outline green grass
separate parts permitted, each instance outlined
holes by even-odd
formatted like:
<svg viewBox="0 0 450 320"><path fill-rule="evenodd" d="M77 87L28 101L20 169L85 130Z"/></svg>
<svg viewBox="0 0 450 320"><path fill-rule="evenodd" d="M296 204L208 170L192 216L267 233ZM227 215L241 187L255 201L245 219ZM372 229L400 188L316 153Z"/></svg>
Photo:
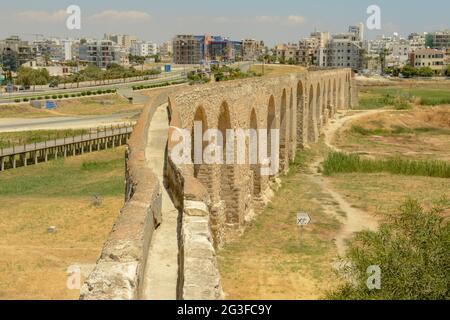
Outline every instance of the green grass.
<svg viewBox="0 0 450 320"><path fill-rule="evenodd" d="M388 136L408 134L418 134L422 133L437 134L450 134L450 130L449 129L433 127L425 127L411 128L403 126L395 126L391 129L378 128L372 129L368 129L364 127L357 125L352 125L350 132L354 134L365 136Z"/></svg>
<svg viewBox="0 0 450 320"><path fill-rule="evenodd" d="M334 300L450 300L450 294L449 286L450 280L450 225L449 220L444 219L440 214L449 206L444 203L428 211L424 210L418 201L410 199L403 204L389 219L380 226L377 232L366 231L358 233L351 242L347 258L352 264L346 272L353 279L354 283L347 283L338 290L330 293L327 298ZM370 290L367 286L368 275L366 270L370 266L379 266L381 273L380 289Z"/></svg>
<svg viewBox="0 0 450 320"><path fill-rule="evenodd" d="M411 102L413 101L412 97L406 95L402 95L387 93L383 94L378 94L367 96L360 98L359 105L359 109L368 110L375 109L379 109L383 108L387 106L393 106L397 110L408 110L412 108Z"/></svg>
<svg viewBox="0 0 450 320"><path fill-rule="evenodd" d="M84 129L69 129L67 130L38 130L32 131L10 132L0 133L0 148L6 148L15 145L31 144L34 143L57 139L61 139L88 133L88 131Z"/></svg>
<svg viewBox="0 0 450 320"><path fill-rule="evenodd" d="M381 108L388 105L393 105L393 99L396 97L401 97L409 101L418 100L419 104L426 106L430 106L450 104L450 87L448 90L438 89L418 89L396 88L377 88L367 91L372 95L369 97L362 97L360 100L360 107L366 109L370 109Z"/></svg>
<svg viewBox="0 0 450 320"><path fill-rule="evenodd" d="M328 176L337 173L345 173L360 172L365 173L388 172L392 174L418 176L424 176L444 178L450 178L450 163L446 161L434 160L408 160L399 158L383 159L364 159L357 155L353 154L348 154L340 152L331 152L328 156L324 163L324 174Z"/></svg>
<svg viewBox="0 0 450 320"><path fill-rule="evenodd" d="M113 150L103 151L82 156L72 157L64 159L62 158L45 163L6 171L0 173L0 195L5 196L47 196L65 197L80 196L91 196L95 194L99 194L103 196L117 196L122 195L124 191L123 180L124 182L123 171L124 165L123 148L118 148ZM101 158L98 160L94 159L97 155Z"/></svg>

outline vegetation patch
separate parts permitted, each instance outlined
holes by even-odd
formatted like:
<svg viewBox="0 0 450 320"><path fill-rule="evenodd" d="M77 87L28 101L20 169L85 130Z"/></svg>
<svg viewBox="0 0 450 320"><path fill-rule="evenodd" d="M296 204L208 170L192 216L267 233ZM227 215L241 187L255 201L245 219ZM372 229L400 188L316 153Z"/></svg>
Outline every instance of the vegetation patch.
<svg viewBox="0 0 450 320"><path fill-rule="evenodd" d="M450 300L450 289L448 285L450 281L450 222L441 215L442 211L448 207L448 200L428 211L424 210L417 200L408 200L399 209L395 215L391 215L385 223L381 224L377 232L366 231L357 233L351 242L347 257L349 267L345 271L353 279L352 283L347 283L337 290L328 294L328 299L354 300ZM370 290L367 285L368 276L367 271L368 266L379 266L381 273L381 281L379 289Z"/></svg>
<svg viewBox="0 0 450 320"><path fill-rule="evenodd" d="M409 160L398 157L387 159L371 159L363 158L355 154L349 154L341 152L330 152L323 165L325 175L330 175L338 173L347 173L358 172L367 173L388 172L393 174L417 176L424 176L444 178L450 178L450 163L446 161L436 160Z"/></svg>

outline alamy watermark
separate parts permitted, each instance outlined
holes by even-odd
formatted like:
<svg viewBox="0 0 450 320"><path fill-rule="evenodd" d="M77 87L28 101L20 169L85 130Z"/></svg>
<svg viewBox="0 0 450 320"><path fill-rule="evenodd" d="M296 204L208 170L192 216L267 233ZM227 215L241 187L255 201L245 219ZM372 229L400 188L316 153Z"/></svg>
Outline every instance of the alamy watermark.
<svg viewBox="0 0 450 320"><path fill-rule="evenodd" d="M80 30L81 28L81 9L79 6L75 5L71 5L67 7L66 12L69 16L66 20L66 25L67 29L72 30Z"/></svg>
<svg viewBox="0 0 450 320"><path fill-rule="evenodd" d="M380 266L376 265L372 265L367 268L366 272L368 276L366 283L367 288L370 290L380 290L381 288L381 270Z"/></svg>
<svg viewBox="0 0 450 320"><path fill-rule="evenodd" d="M381 30L381 8L377 5L370 5L367 9L366 14L370 15L367 20L366 23L368 30Z"/></svg>
<svg viewBox="0 0 450 320"><path fill-rule="evenodd" d="M227 129L225 133L218 129L208 129L203 133L202 122L196 120L193 132L187 129L176 128L171 135L171 143L175 144L171 151L170 157L176 165L199 165L203 164L212 165L259 165L261 176L272 176L278 174L279 168L280 129Z"/></svg>

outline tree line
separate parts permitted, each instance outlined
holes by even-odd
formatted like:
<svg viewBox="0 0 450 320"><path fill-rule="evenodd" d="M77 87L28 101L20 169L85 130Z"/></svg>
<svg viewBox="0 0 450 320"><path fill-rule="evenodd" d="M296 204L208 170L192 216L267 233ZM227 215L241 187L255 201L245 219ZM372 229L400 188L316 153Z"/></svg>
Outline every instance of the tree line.
<svg viewBox="0 0 450 320"><path fill-rule="evenodd" d="M96 84L101 83L105 83L110 80L121 79L125 80L132 77L142 77L142 81L147 77L157 75L161 73L161 69L139 70L132 67L127 68L116 64L109 64L105 70L102 69L94 65L89 65L84 69L66 76L51 76L46 68L38 69L34 69L27 67L20 67L17 72L16 83L25 87L29 87L33 86L33 90L36 85L49 85L53 87L63 84L76 83L78 88L80 82L90 81Z"/></svg>

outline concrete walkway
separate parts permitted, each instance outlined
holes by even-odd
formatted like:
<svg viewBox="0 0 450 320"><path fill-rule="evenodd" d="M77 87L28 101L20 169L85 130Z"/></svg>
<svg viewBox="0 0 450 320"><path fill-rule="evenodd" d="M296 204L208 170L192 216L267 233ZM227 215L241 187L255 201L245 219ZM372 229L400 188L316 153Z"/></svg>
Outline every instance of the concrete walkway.
<svg viewBox="0 0 450 320"><path fill-rule="evenodd" d="M168 133L167 103L158 107L155 113L149 128L148 144L146 150L146 160L158 177L162 190L162 223L153 235L148 257L148 261L145 272L143 296L144 300L175 300L178 275L178 241L177 237L178 217L178 213L165 189L163 185L163 173L165 150Z"/></svg>

